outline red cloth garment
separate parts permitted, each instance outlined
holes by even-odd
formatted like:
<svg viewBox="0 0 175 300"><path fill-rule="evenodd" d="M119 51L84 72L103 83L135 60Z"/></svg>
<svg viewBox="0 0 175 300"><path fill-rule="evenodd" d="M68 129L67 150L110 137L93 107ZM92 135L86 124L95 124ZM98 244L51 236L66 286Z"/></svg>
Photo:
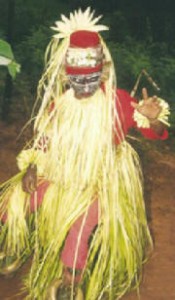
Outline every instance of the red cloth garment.
<svg viewBox="0 0 175 300"><path fill-rule="evenodd" d="M78 269L83 269L85 265L87 257L88 249L88 242L93 230L98 223L98 202L96 199L90 206L88 210L87 214L88 215L84 214L77 219L71 228L66 239L64 247L61 256L62 261L64 265L70 268L73 268L74 264L75 257L77 249L77 244L79 235L81 233L80 242L78 246L78 252L77 259L75 263L75 268ZM81 232L81 228L82 230L82 234Z"/></svg>
<svg viewBox="0 0 175 300"><path fill-rule="evenodd" d="M43 198L46 192L48 187L49 187L49 181L43 180L41 181L40 181L35 192L32 193L30 200L30 211L33 212L36 210L36 206L35 208L36 204L38 209L41 205L43 200ZM37 203L34 202L36 201ZM36 196L36 200L35 198Z"/></svg>

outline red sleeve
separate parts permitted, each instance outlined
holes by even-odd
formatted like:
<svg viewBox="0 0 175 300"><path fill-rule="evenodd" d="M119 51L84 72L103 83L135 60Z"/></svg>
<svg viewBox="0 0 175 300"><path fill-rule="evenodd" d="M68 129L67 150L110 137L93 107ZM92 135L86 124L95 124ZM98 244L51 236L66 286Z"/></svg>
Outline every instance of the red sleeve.
<svg viewBox="0 0 175 300"><path fill-rule="evenodd" d="M156 139L163 140L167 139L168 137L168 132L165 128L164 130L162 134L163 135L158 135L153 129L149 128L138 128L138 129L142 134L145 138L156 140Z"/></svg>
<svg viewBox="0 0 175 300"><path fill-rule="evenodd" d="M118 89L117 92L117 96L116 107L119 114L120 119L122 123L123 130L125 135L128 133L129 129L134 128L141 132L141 133L145 138L157 140L156 139L164 140L167 139L168 135L168 131L166 130L164 130L162 135L161 136L156 133L152 128L138 128L136 123L133 118L134 109L131 105L131 102L137 102L137 100L129 95L129 93L124 90Z"/></svg>

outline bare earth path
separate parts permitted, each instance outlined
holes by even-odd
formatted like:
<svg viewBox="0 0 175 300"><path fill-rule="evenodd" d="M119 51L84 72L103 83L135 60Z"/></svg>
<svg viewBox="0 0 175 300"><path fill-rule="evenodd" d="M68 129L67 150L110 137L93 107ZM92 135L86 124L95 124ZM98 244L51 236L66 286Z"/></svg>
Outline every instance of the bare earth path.
<svg viewBox="0 0 175 300"><path fill-rule="evenodd" d="M139 290L140 300L175 300L175 154L169 152L168 146L163 152L158 151L154 148L148 150L146 162L144 162L145 178L145 198L149 222L154 242L154 251L150 259L145 265L143 279ZM20 124L12 125L6 125L0 122L0 182L8 178L16 172L15 156L19 151L21 147L21 142L17 143L15 139L21 128ZM21 280L29 267L29 263L27 263L12 278L5 278L0 275L0 300L14 299L19 300L25 299L23 298L25 297L18 295L14 297L19 291L21 286ZM135 300L139 299L136 290L123 297L122 300Z"/></svg>

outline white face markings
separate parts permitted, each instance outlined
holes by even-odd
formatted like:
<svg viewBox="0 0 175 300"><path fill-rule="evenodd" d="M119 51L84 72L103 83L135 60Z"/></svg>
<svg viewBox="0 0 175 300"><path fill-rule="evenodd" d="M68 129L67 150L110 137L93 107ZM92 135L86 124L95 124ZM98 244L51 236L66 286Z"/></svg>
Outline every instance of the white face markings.
<svg viewBox="0 0 175 300"><path fill-rule="evenodd" d="M71 86L74 90L75 91L75 95L79 98L84 97L88 97L94 94L95 92L98 88L100 84L101 78L101 72L94 72L96 73L89 74L79 75L81 74L72 75L68 75L69 81Z"/></svg>

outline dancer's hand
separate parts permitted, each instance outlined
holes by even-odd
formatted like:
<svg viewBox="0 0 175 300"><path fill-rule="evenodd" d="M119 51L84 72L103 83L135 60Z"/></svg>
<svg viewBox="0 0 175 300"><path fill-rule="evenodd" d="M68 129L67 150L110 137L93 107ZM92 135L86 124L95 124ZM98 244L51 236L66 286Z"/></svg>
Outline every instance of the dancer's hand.
<svg viewBox="0 0 175 300"><path fill-rule="evenodd" d="M26 172L22 179L22 185L23 191L24 191L31 194L31 193L35 191L37 186L37 166L34 164L30 164L29 167L28 167Z"/></svg>
<svg viewBox="0 0 175 300"><path fill-rule="evenodd" d="M142 90L143 101L142 105L137 104L139 103L131 102L131 104L134 108L138 110L139 113L148 118L150 125L150 126L158 135L162 135L165 128L165 125L157 119L162 109L159 102L157 98L157 96L149 97L148 96L147 90L148 89L144 88Z"/></svg>
<svg viewBox="0 0 175 300"><path fill-rule="evenodd" d="M140 105L134 102L131 103L132 106L136 109L144 116L148 118L150 122L156 121L162 109L156 96L149 97L146 88L143 88L142 91L143 101L142 105Z"/></svg>

